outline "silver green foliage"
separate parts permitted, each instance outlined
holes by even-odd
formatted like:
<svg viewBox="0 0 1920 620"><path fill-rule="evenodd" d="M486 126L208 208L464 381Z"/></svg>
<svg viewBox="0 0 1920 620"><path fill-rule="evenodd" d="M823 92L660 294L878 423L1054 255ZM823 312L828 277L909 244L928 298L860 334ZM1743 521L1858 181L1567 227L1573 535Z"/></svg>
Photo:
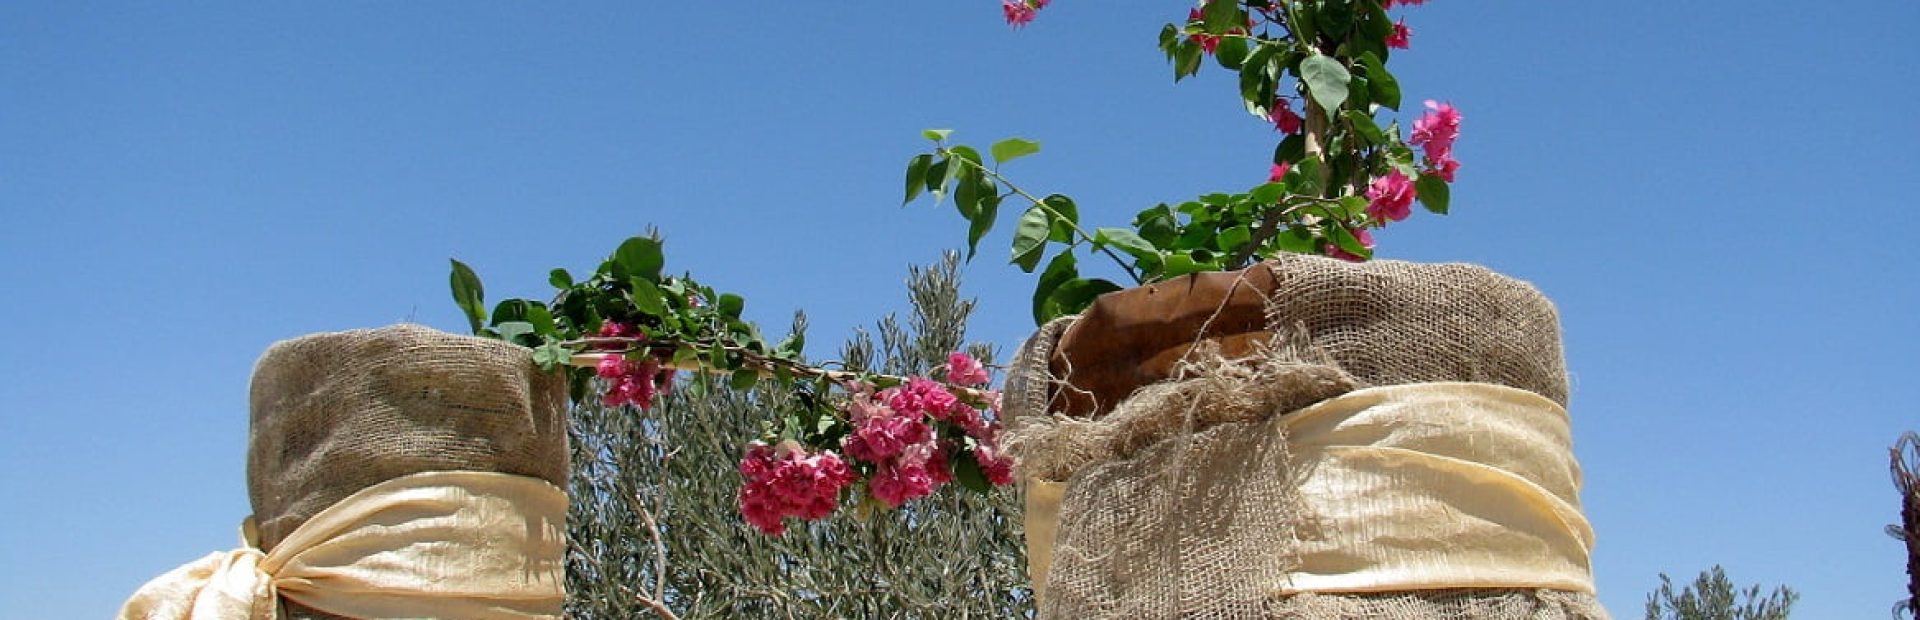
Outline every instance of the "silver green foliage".
<svg viewBox="0 0 1920 620"><path fill-rule="evenodd" d="M1661 586L1647 597L1645 620L1785 620L1799 595L1786 585L1778 587L1765 597L1761 597L1761 587L1756 584L1743 591L1737 589L1720 566L1716 565L1700 574L1693 582L1676 591L1670 578L1664 573L1660 575Z"/></svg>
<svg viewBox="0 0 1920 620"><path fill-rule="evenodd" d="M741 482L736 465L745 445L792 396L765 382L753 390L736 393L717 381L702 393L682 378L680 388L647 413L580 402L572 412L573 471L567 566L567 617L577 619L669 618L645 601L657 601L679 618L1024 618L1034 614L1020 529L1019 497L1010 489L982 495L952 485L900 509L858 516L848 501L836 516L817 523L791 523L785 536L767 537L747 526L738 515L736 498ZM907 283L913 311L904 328L891 314L878 322L878 344L863 331L841 350L841 361L850 368L915 375L945 362L945 353L961 349L973 301L959 297L958 256L951 253L926 269L912 268ZM977 344L965 348L980 359L991 360L992 348ZM796 315L796 332L804 330L804 317Z"/></svg>

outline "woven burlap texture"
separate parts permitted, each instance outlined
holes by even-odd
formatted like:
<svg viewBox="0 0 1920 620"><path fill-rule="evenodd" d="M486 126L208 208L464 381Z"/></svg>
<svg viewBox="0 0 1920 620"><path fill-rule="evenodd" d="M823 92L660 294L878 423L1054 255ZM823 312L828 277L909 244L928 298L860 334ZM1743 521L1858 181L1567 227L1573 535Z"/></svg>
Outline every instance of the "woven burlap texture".
<svg viewBox="0 0 1920 620"><path fill-rule="evenodd" d="M283 537L321 510L361 489L409 474L436 471L494 472L530 476L566 489L568 472L565 375L539 371L526 348L495 340L449 334L418 325L404 324L382 328L317 334L276 343L260 358L253 373L248 458L248 489L262 549L270 552ZM331 618L290 604L288 613L295 618Z"/></svg>
<svg viewBox="0 0 1920 620"><path fill-rule="evenodd" d="M1289 256L1252 268L1264 273L1234 286L1255 289L1264 299L1264 323L1255 337L1200 328L1179 361L1140 374L1165 377L1142 385L1095 419L1058 415L1074 397L1086 398L1090 389L1071 383L1073 357L1056 349L1075 323L1070 317L1046 325L1017 352L1006 388L1011 450L1020 460L1022 477L1066 483L1048 571L1033 577L1045 584L1041 618L1452 618L1607 619L1592 594L1529 589L1485 589L1279 596L1271 590L1298 561L1290 551L1300 531L1314 527L1312 516L1300 508L1297 477L1274 416L1362 387L1445 381L1484 382L1527 390L1564 404L1568 393L1556 313L1532 286L1472 265L1427 265L1384 260L1357 264L1306 256Z"/></svg>

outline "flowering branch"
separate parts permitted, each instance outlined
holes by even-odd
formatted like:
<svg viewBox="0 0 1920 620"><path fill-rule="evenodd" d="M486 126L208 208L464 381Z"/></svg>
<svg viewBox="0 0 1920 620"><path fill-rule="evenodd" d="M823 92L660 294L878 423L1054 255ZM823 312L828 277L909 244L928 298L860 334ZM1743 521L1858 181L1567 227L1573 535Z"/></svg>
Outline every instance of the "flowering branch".
<svg viewBox="0 0 1920 620"><path fill-rule="evenodd" d="M739 467L745 481L739 497L741 514L749 524L773 536L784 532L786 518L821 519L833 513L845 496L865 497L891 508L927 495L949 481L983 493L1011 483L1011 462L999 448L998 393L986 388L992 376L986 367L966 354L952 353L937 379L827 369L802 361L804 337L799 328L772 347L762 340L757 326L740 318L746 302L737 295L719 293L685 276L663 275L664 255L657 236L628 239L588 279L577 281L563 269L552 270L548 282L559 291L549 302L509 298L487 313L479 277L467 265L453 260L452 292L476 334L531 347L534 361L545 369L568 373L571 399L581 402L597 389L602 405L647 410L674 385L679 369L731 376L727 387L745 391L763 385L795 394L795 406L771 413L760 437L748 444ZM651 509L636 504L636 510L655 532L656 563L664 571L664 553ZM689 390L709 390L707 381L688 381Z"/></svg>

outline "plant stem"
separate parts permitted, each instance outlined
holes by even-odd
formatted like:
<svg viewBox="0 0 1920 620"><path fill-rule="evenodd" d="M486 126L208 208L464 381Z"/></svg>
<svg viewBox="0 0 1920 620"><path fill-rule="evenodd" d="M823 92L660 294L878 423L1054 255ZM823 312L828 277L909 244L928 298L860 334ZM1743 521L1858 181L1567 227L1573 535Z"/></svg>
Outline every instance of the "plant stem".
<svg viewBox="0 0 1920 620"><path fill-rule="evenodd" d="M604 345L617 345L625 348L606 350L602 353L577 353L571 357L568 364L577 367L593 367L606 356L638 350L670 354L685 346L699 350L710 350L715 344L708 342L686 342L668 339L644 339L628 337L587 337L558 343L562 346L577 350L584 348L592 349ZM750 368L763 377L775 375L775 369L784 369L796 377L823 377L842 384L876 378L904 384L910 380L906 377L874 373L864 374L821 368L790 360L766 356L742 347L722 345L723 350L740 356ZM983 401L988 400L989 394L984 390L935 381L950 391ZM671 368L729 375L733 370L712 368L700 360L690 365L668 363Z"/></svg>
<svg viewBox="0 0 1920 620"><path fill-rule="evenodd" d="M1339 201L1331 199L1301 196L1304 201L1286 208L1270 212L1265 215L1260 226L1253 234L1242 248L1226 266L1230 269L1244 268L1264 243L1278 233L1278 224L1287 216L1309 207L1324 205L1337 205Z"/></svg>
<svg viewBox="0 0 1920 620"><path fill-rule="evenodd" d="M1109 247L1094 243L1095 237L1088 233L1077 224L1049 206L1042 200L1025 191L996 171L966 158L949 156L949 161L959 160L980 170L1015 193L1028 200L1034 205L1049 214L1051 221L1059 221L1067 223L1080 237L1107 255L1126 272L1136 285L1145 283L1136 270Z"/></svg>

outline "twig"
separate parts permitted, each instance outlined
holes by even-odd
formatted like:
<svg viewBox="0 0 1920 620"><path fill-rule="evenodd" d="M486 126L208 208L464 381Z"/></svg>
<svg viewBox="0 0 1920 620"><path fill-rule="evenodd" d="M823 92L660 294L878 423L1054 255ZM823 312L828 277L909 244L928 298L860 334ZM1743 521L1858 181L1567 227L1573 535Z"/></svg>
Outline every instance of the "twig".
<svg viewBox="0 0 1920 620"><path fill-rule="evenodd" d="M1096 238L1084 230L1077 223L1067 218L1040 199L1025 191L996 171L964 157L949 157L949 161L957 159L980 170L1049 214L1052 221L1061 221L1066 223L1083 239L1092 244ZM1142 278L1135 269L1109 247L1098 244L1098 249L1106 254L1128 274L1136 284L1145 284Z"/></svg>
<svg viewBox="0 0 1920 620"><path fill-rule="evenodd" d="M765 356L744 347L721 346L728 353L737 354L761 377L774 376L777 369L783 369L796 376L809 377L823 377L838 383L846 384L871 378L883 379L905 384L910 379L900 376L874 373L864 374L820 368L789 360ZM558 343L564 347L578 349L612 345L626 347L599 353L575 353L569 360L569 365L577 367L595 367L605 357L637 350L670 353L684 347L711 349L714 344L702 342L683 342L666 339L646 339L627 337L588 337ZM708 367L701 359L690 363L668 362L666 366L678 369L716 374L729 374L735 371ZM935 381L948 390L978 400L987 400L990 394L983 390Z"/></svg>

